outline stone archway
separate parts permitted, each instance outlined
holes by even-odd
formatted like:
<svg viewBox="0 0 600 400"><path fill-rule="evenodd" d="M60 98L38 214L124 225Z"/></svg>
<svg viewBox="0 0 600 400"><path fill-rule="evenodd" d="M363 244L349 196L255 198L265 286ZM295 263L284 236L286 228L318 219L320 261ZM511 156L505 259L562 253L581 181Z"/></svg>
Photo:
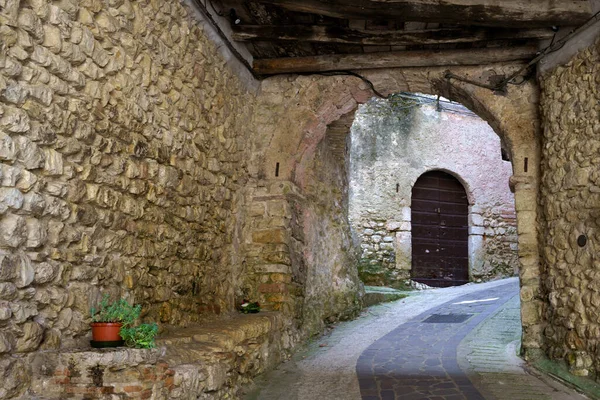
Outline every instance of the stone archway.
<svg viewBox="0 0 600 400"><path fill-rule="evenodd" d="M264 257L257 257L249 267L254 271L260 270L260 281L271 283L275 274L284 274L291 283L279 287L277 294L261 292L259 282L246 280L243 284L266 298L274 299L273 308L288 309L297 316L305 315L307 309L313 309L308 330L314 329L323 318L339 313L355 300L356 277L347 272L341 279L335 275L345 268L339 266L350 261L331 250L324 238L337 241L335 248L349 249L350 236L340 222L341 214L329 215L330 196L340 199L331 189L335 179L325 182L317 171L324 166L320 156L329 124L345 115L354 112L358 104L366 102L373 94L368 84L354 76L280 76L264 80L260 99L262 112L254 117L261 131L254 145L255 160L251 163L256 180L247 192L254 207L268 207L267 203L279 202L286 210L281 217L267 223L262 215L249 219L246 230L257 239L248 244L248 251L255 253L276 241L284 253L288 252L289 265L274 264ZM534 83L511 87L506 95L497 95L486 89L461 82L445 80L443 69L415 69L387 69L367 71L363 73L381 93L386 94L403 91L437 94L462 103L489 123L509 151L513 166L511 186L514 190L518 225L523 335L523 346L527 349L539 348L541 334L539 289L539 261L536 220L540 157L538 134L539 126L537 110L538 92ZM452 72L476 80L486 80L487 68L463 67ZM496 74L509 74L516 66L494 66ZM315 305L325 303L322 312L315 312ZM327 303L332 296L343 300ZM325 259L318 256L323 252L329 255Z"/></svg>

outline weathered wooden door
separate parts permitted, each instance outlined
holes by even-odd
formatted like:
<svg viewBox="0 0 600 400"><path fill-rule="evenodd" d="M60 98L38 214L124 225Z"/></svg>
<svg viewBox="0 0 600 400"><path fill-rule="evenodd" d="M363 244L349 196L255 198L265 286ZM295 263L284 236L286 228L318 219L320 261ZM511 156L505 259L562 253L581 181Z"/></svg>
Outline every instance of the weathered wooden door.
<svg viewBox="0 0 600 400"><path fill-rule="evenodd" d="M418 179L412 191L412 265L411 276L413 280L435 287L443 287L461 285L468 282L468 201L466 193L462 185L457 179L446 173L439 171L433 171L424 174Z"/></svg>

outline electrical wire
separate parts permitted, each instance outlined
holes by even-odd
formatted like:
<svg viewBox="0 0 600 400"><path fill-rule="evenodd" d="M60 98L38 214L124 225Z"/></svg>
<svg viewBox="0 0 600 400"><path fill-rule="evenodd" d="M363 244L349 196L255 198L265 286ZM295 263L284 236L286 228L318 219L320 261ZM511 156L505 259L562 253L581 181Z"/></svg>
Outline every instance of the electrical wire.
<svg viewBox="0 0 600 400"><path fill-rule="evenodd" d="M494 85L487 84L471 80L454 74L449 71L444 75L447 80L453 79L485 88L489 89L493 91L502 93L506 92L507 85L529 68L539 62L545 56L556 51L560 50L569 39L586 29L594 23L600 20L600 11L598 11L582 25L576 29L575 29L558 41L554 43L554 38L551 43L551 44L538 54L537 56L524 66L513 73L506 78Z"/></svg>
<svg viewBox="0 0 600 400"><path fill-rule="evenodd" d="M390 95L387 99L382 100L390 100L395 97L401 97L405 99L417 101L415 103L407 106L399 107L393 107L393 111L398 111L417 108L425 105L429 105L433 103L438 103L440 107L435 109L439 112L446 112L473 117L480 117L471 111L460 103L447 100L440 100L426 96L405 92L401 92ZM446 104L461 108L459 109L454 109L441 105Z"/></svg>

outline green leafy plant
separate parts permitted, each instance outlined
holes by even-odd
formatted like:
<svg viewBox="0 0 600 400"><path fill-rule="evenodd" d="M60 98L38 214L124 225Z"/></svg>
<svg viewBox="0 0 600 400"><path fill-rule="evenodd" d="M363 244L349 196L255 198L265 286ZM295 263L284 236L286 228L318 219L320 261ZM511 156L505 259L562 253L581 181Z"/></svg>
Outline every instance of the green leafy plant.
<svg viewBox="0 0 600 400"><path fill-rule="evenodd" d="M260 310L260 304L257 302L251 302L247 300L243 300L243 301L239 308L239 311L246 314L249 313L258 313Z"/></svg>
<svg viewBox="0 0 600 400"><path fill-rule="evenodd" d="M141 311L141 305L132 306L126 300L121 299L111 302L108 294L104 294L97 309L93 306L91 309L92 322L120 322L124 328L132 326L140 315Z"/></svg>
<svg viewBox="0 0 600 400"><path fill-rule="evenodd" d="M143 324L133 327L124 327L120 329L120 334L127 346L138 348L155 348L155 337L158 332L158 326L155 322L151 324Z"/></svg>

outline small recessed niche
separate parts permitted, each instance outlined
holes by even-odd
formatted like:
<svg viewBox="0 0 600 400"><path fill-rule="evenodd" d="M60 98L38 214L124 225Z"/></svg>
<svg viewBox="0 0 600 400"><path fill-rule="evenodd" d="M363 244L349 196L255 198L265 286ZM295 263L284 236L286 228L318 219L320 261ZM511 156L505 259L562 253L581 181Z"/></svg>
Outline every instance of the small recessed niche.
<svg viewBox="0 0 600 400"><path fill-rule="evenodd" d="M577 243L579 247L584 247L587 243L587 236L582 234L577 239Z"/></svg>

